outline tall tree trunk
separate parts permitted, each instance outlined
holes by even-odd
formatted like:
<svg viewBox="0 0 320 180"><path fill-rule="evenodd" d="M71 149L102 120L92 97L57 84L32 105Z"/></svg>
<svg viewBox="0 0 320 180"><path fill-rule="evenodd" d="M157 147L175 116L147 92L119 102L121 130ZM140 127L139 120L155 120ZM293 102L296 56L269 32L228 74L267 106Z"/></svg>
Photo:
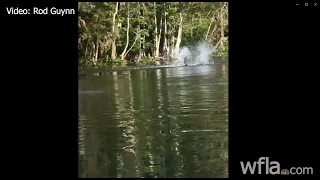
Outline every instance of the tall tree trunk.
<svg viewBox="0 0 320 180"><path fill-rule="evenodd" d="M99 44L99 56L97 57L102 57L103 55L104 49L104 45L101 41Z"/></svg>
<svg viewBox="0 0 320 180"><path fill-rule="evenodd" d="M175 45L174 47L175 43L175 39L174 35L172 35L171 40L170 52L171 58L175 58L174 54L175 50ZM173 29L175 29L174 27Z"/></svg>
<svg viewBox="0 0 320 180"><path fill-rule="evenodd" d="M140 57L146 57L145 50L145 35L142 35L144 36L140 39L140 43L141 53ZM147 12L145 11L147 11L144 3L142 1L142 8L143 6L142 10L142 14L140 15L145 16ZM145 24L143 24L142 28L145 29L146 29L145 26Z"/></svg>
<svg viewBox="0 0 320 180"><path fill-rule="evenodd" d="M114 60L116 59L116 42L114 39L112 42L112 46L111 59Z"/></svg>
<svg viewBox="0 0 320 180"><path fill-rule="evenodd" d="M166 2L164 2L164 50L166 58L168 55L168 51L167 36L167 8L166 10L167 6Z"/></svg>
<svg viewBox="0 0 320 180"><path fill-rule="evenodd" d="M182 35L182 25L183 21L182 6L182 2L179 2L180 10L180 21L178 33L177 38L176 44L175 46L174 57L177 58L179 52L180 46Z"/></svg>
<svg viewBox="0 0 320 180"><path fill-rule="evenodd" d="M215 36L214 35L215 30L216 32L217 27L217 23L216 23L211 33L211 37Z"/></svg>
<svg viewBox="0 0 320 180"><path fill-rule="evenodd" d="M157 44L158 46L158 31L157 16L157 11L156 2L154 2L154 16L155 30L155 34L154 32L155 36L154 49L155 49L154 52L155 57L158 57L159 53L159 50Z"/></svg>
<svg viewBox="0 0 320 180"><path fill-rule="evenodd" d="M220 40L220 47L223 48L222 51L224 48L224 42L225 38L224 37L224 33L225 29L224 28L225 24L224 17L225 9L223 8L227 7L225 5L227 4L223 3L223 7L221 8L220 12L219 16L220 14L220 27L221 25L220 30L220 37L221 35Z"/></svg>
<svg viewBox="0 0 320 180"><path fill-rule="evenodd" d="M154 55L155 57L159 57L160 47L161 36L162 30L162 21L161 10L159 13L156 2L154 2L154 13L155 29L155 41L154 46L155 44L155 50ZM160 19L159 17L160 22L158 24L158 18L160 12Z"/></svg>
<svg viewBox="0 0 320 180"><path fill-rule="evenodd" d="M124 57L126 57L126 56L134 46L137 40L140 36L138 31L140 30L138 30L136 34L136 37L132 45L128 50L128 51L125 52ZM137 27L137 29L138 29L138 28Z"/></svg>
<svg viewBox="0 0 320 180"><path fill-rule="evenodd" d="M97 63L97 61L99 53L99 38L97 37L95 48L95 52L94 61L93 62L95 66Z"/></svg>
<svg viewBox="0 0 320 180"><path fill-rule="evenodd" d="M138 28L139 38L139 52L138 59L135 60L140 61L140 59L141 59L143 55L142 48L142 44L141 29L141 23L139 18ZM138 7L139 17L144 15L143 12L143 8L141 13L140 3L138 1Z"/></svg>
<svg viewBox="0 0 320 180"><path fill-rule="evenodd" d="M215 49L217 49L221 47L222 48L224 48L224 42L225 38L224 37L224 26L225 24L224 19L224 15L225 9L223 8L227 7L224 5L227 5L223 3L223 5L219 12L218 21L219 19L220 31L220 38L216 45L215 44Z"/></svg>
<svg viewBox="0 0 320 180"><path fill-rule="evenodd" d="M145 49L146 45L146 36L145 35L143 36L142 47L143 57L146 57L146 49L145 51L146 47Z"/></svg>
<svg viewBox="0 0 320 180"><path fill-rule="evenodd" d="M223 48L224 34L224 9L222 8L220 16L221 31L221 38L220 36L221 40L221 45Z"/></svg>
<svg viewBox="0 0 320 180"><path fill-rule="evenodd" d="M156 45L156 49L155 56L158 57L159 57L160 45L161 36L162 30L161 26L159 26L159 32L157 36L158 36L157 39ZM160 24L162 24L162 18L160 21Z"/></svg>
<svg viewBox="0 0 320 180"><path fill-rule="evenodd" d="M211 21L206 34L205 40L207 40L208 36L209 33L214 19L214 12L212 17L211 20Z"/></svg>
<svg viewBox="0 0 320 180"><path fill-rule="evenodd" d="M128 3L127 6L127 28L126 33L127 31L126 35L127 39L126 45L121 55L121 59L124 60L125 60L125 57L129 43L129 37L130 23L130 19L129 6L129 2L126 3Z"/></svg>
<svg viewBox="0 0 320 180"><path fill-rule="evenodd" d="M161 37L162 29L160 25L160 30L158 35L158 39L156 49L156 57L158 57L159 56L160 46ZM162 18L160 21L160 24L162 24Z"/></svg>
<svg viewBox="0 0 320 180"><path fill-rule="evenodd" d="M112 39L113 37L112 44L111 59L114 60L116 59L116 27L117 29L116 24L116 16L118 12L118 8L119 2L116 2L115 13L113 15L113 23L112 30L113 34L112 37L113 35Z"/></svg>
<svg viewBox="0 0 320 180"><path fill-rule="evenodd" d="M193 35L193 28L191 28L190 37L194 36ZM191 21L192 25L194 21L194 15L192 15Z"/></svg>
<svg viewBox="0 0 320 180"><path fill-rule="evenodd" d="M142 47L143 40L140 33L141 29L140 28L140 22L139 25L138 29L139 33L139 53L137 61L138 59L138 61L142 58L143 54Z"/></svg>

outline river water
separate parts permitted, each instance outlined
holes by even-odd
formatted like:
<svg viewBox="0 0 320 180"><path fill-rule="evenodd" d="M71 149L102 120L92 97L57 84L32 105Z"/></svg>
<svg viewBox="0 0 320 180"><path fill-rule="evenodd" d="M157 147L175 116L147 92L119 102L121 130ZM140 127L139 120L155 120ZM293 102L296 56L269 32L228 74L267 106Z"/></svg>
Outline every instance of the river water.
<svg viewBox="0 0 320 180"><path fill-rule="evenodd" d="M228 177L228 64L223 64L188 67L137 69L108 72L93 73L79 76L79 177L116 177L120 178L131 177L155 177L159 178L176 177Z"/></svg>

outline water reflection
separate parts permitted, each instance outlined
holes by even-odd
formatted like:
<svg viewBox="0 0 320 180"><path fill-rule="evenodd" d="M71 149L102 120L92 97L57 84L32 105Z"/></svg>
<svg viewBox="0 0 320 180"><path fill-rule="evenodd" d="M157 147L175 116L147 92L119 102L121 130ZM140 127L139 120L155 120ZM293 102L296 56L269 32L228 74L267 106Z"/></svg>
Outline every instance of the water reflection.
<svg viewBox="0 0 320 180"><path fill-rule="evenodd" d="M86 76L79 80L79 91L99 91L99 93L79 93L79 177L212 177L227 177L228 123L228 108L227 65L214 65L207 66L137 70L127 71L123 73L112 73L100 76Z"/></svg>

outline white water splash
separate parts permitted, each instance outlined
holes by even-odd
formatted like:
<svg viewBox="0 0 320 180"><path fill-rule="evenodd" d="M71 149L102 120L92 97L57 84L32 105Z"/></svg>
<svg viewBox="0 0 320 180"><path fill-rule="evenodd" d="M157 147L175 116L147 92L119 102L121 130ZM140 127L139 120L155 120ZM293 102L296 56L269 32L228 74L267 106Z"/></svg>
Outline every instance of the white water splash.
<svg viewBox="0 0 320 180"><path fill-rule="evenodd" d="M186 58L191 56L191 53L188 47L182 47L184 48L180 49L178 56L178 65L184 65L186 64L185 60L188 59Z"/></svg>
<svg viewBox="0 0 320 180"><path fill-rule="evenodd" d="M197 51L198 53L195 59L195 63L198 64L208 64L210 60L210 57L214 51L214 47L210 43L206 42L204 42L200 43L197 47Z"/></svg>
<svg viewBox="0 0 320 180"><path fill-rule="evenodd" d="M189 48L187 47L182 47L179 52L177 59L177 64L180 65L196 65L200 64L204 65L205 64L209 64L210 62L211 56L213 52L214 54L214 48L211 42L202 42L195 46Z"/></svg>

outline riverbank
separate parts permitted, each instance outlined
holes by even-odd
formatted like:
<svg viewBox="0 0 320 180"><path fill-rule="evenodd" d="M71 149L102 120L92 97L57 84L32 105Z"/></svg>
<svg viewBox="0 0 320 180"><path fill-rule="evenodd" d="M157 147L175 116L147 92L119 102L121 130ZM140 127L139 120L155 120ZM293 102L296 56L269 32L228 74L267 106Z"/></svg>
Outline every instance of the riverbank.
<svg viewBox="0 0 320 180"><path fill-rule="evenodd" d="M134 60L128 61L122 61L118 59L119 60L110 61L101 59L95 64L94 64L90 61L84 60L84 61L80 59L78 68L79 70L92 69L109 69L125 67L135 67L154 66L173 65L175 61L171 60L166 60L162 58L156 58L152 57L150 58L144 58L139 61ZM228 56L212 56L212 59L208 62L211 63L224 63L228 61ZM87 62L85 63L80 63L82 62Z"/></svg>
<svg viewBox="0 0 320 180"><path fill-rule="evenodd" d="M79 59L79 67L84 68L101 68L116 67L120 67L128 65L131 66L150 65L164 64L167 62L169 62L169 60L165 60L158 58L151 57L149 58L143 58L138 61L139 60L121 60L120 58L114 59L116 60L107 59L101 58L103 59L98 59L97 62L94 63L94 62L87 59Z"/></svg>
<svg viewBox="0 0 320 180"><path fill-rule="evenodd" d="M153 64L133 64L135 63L129 64L122 64L114 65L100 66L102 67L95 66L79 67L78 69L78 73L80 76L92 73L112 73L115 71L117 71L119 73L130 70L150 69L172 68L173 68L185 66L200 66L203 64L199 64L181 65L165 64L165 62L160 62L162 63L157 65ZM228 62L228 57L216 57L206 65L219 64L227 64Z"/></svg>

